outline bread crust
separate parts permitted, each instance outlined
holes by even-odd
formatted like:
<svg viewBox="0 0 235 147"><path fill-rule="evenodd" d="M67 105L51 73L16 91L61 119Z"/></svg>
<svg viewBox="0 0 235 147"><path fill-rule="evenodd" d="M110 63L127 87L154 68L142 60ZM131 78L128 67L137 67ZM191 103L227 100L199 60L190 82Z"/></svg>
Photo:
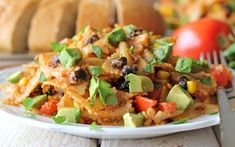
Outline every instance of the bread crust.
<svg viewBox="0 0 235 147"><path fill-rule="evenodd" d="M81 0L79 7L78 15L76 25L76 32L78 33L80 29L81 28L88 25L95 28L102 29L106 27L108 27L114 24L115 18L114 20L115 12L115 7L113 1L114 0Z"/></svg>
<svg viewBox="0 0 235 147"><path fill-rule="evenodd" d="M56 42L61 40L66 37L70 37L74 35L75 29L75 21L77 12L78 4L78 0L43 0L40 5L32 21L29 35L29 39L28 44L30 51L35 52L42 52L51 51L51 42Z"/></svg>
<svg viewBox="0 0 235 147"><path fill-rule="evenodd" d="M137 26L145 29L148 31L153 31L154 33L163 35L165 33L166 29L166 25L160 13L153 8L154 0L116 0L117 13L118 19L118 23L122 25L131 24L133 24Z"/></svg>
<svg viewBox="0 0 235 147"><path fill-rule="evenodd" d="M28 32L30 27L30 23L39 3L39 0L21 0L21 2L7 0L2 10L0 20L0 50L4 52L23 52L27 50L27 42Z"/></svg>

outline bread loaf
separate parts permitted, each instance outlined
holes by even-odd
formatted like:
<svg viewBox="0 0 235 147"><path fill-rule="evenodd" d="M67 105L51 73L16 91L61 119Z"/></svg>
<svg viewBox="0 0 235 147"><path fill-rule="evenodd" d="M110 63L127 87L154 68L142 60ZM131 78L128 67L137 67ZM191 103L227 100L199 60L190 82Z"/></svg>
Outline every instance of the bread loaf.
<svg viewBox="0 0 235 147"><path fill-rule="evenodd" d="M166 30L166 26L162 17L158 11L154 10L153 5L155 0L116 0L117 13L118 19L118 23L122 25L131 24L133 24L137 26L147 30L148 31L152 31L157 34L164 34Z"/></svg>
<svg viewBox="0 0 235 147"><path fill-rule="evenodd" d="M37 8L40 1L38 0L21 0L20 2L16 0L15 1L11 0L7 0L5 4L4 4L1 10L0 16L0 51L15 52L21 52L26 51L27 47L27 42L28 32L30 27L30 23L33 16Z"/></svg>
<svg viewBox="0 0 235 147"><path fill-rule="evenodd" d="M74 34L75 30L75 24L77 12L78 4L78 0L42 0L42 1L32 21L29 36L29 40L28 45L30 49L30 51L34 52L38 52L38 51L42 52L51 51L51 42L59 41L64 38L66 37L70 37Z"/></svg>
<svg viewBox="0 0 235 147"><path fill-rule="evenodd" d="M78 16L76 24L76 32L78 32L80 28L81 28L88 25L95 28L101 29L107 27L114 24L115 20L114 15L115 17L115 7L113 1L114 0L81 0L79 7Z"/></svg>

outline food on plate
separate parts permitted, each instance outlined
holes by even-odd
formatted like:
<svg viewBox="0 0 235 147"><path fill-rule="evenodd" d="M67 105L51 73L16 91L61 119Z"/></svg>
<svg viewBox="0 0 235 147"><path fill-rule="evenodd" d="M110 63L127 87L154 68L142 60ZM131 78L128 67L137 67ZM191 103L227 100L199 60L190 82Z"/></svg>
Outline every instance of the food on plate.
<svg viewBox="0 0 235 147"><path fill-rule="evenodd" d="M1 1L2 6L1 4L0 21L0 51L7 52L22 52L26 50L27 48L27 42L28 34L30 27L30 23L36 10L38 6L40 1L38 0L22 0L21 2L10 0L12 1Z"/></svg>
<svg viewBox="0 0 235 147"><path fill-rule="evenodd" d="M210 68L206 61L198 61L192 58L176 57L171 54L175 42L174 38L161 38L153 34L133 25L120 26L116 24L115 28L107 28L100 30L87 26L76 35L71 38L67 38L58 43L54 42L52 45L54 52L43 53L36 56L34 62L26 65L24 70L19 72L13 73L8 79L9 83L1 86L6 94L6 98L2 101L6 104L20 106L22 104L26 111L30 111L50 117L57 123L65 124L74 123L92 124L117 126L136 127L158 125L164 124L183 119L185 121L178 121L173 124L178 124L195 117L212 112L218 112L218 107L215 95L217 88L216 77L212 76ZM218 64L213 66L217 68Z"/></svg>
<svg viewBox="0 0 235 147"><path fill-rule="evenodd" d="M113 26L115 22L115 8L114 1L112 0L104 0L100 1L90 0L81 0L81 2L79 4L78 16L76 22L76 32L78 33L81 28L88 25L95 28L99 29L106 28L106 27Z"/></svg>
<svg viewBox="0 0 235 147"><path fill-rule="evenodd" d="M116 0L117 14L118 23L124 25L130 24L134 24L147 30L148 31L153 31L154 33L163 35L164 34L166 30L166 26L164 21L163 18L160 13L153 8L154 0L144 0L146 1L140 0L127 0L129 1L123 0Z"/></svg>
<svg viewBox="0 0 235 147"><path fill-rule="evenodd" d="M169 28L177 28L177 27L186 23L194 21L204 17L212 18L226 22L234 28L235 28L235 1L233 0L208 0L210 1L202 0L160 0L160 3L156 2L154 6L156 8L155 9L159 10L168 24Z"/></svg>
<svg viewBox="0 0 235 147"><path fill-rule="evenodd" d="M213 49L214 50L218 52L220 49L223 50L227 48L231 43L231 42L234 37L234 35L231 30L230 26L223 22L213 19L208 18L204 18L197 21L189 23L178 28L173 34L173 36L177 38L173 51L173 55L177 55L199 59L201 51L203 53L208 53L212 54Z"/></svg>
<svg viewBox="0 0 235 147"><path fill-rule="evenodd" d="M229 46L224 52L223 54L229 63L229 65L228 63L229 67L235 70L235 42Z"/></svg>
<svg viewBox="0 0 235 147"><path fill-rule="evenodd" d="M50 43L53 42L58 41L66 37L70 37L74 34L75 30L75 23L77 10L78 0L58 0L54 1L48 0L42 0L42 1L32 21L30 30L29 35L28 44L30 51L35 52L42 52L51 51L51 48Z"/></svg>

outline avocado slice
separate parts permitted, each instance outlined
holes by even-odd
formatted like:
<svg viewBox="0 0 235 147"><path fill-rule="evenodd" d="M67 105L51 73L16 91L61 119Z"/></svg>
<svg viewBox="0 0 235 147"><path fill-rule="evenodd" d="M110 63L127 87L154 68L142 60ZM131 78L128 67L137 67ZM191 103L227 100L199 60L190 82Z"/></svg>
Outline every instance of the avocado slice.
<svg viewBox="0 0 235 147"><path fill-rule="evenodd" d="M235 43L234 43L228 47L223 53L223 54L227 60L228 59L230 61L235 60Z"/></svg>
<svg viewBox="0 0 235 147"><path fill-rule="evenodd" d="M113 45L119 43L121 41L125 40L126 38L126 36L124 30L121 28L117 28L115 29L106 35L106 36L111 44Z"/></svg>
<svg viewBox="0 0 235 147"><path fill-rule="evenodd" d="M75 65L81 58L81 54L79 50L78 49L66 48L62 50L59 57L60 63L66 67L67 69Z"/></svg>
<svg viewBox="0 0 235 147"><path fill-rule="evenodd" d="M129 91L132 92L152 92L154 88L154 85L151 79L146 76L143 76L132 74L133 73L129 74L125 77L126 82L129 82Z"/></svg>
<svg viewBox="0 0 235 147"><path fill-rule="evenodd" d="M78 122L78 121L80 118L80 108L65 108L67 107L60 109L56 115L55 118L60 118L60 117L64 118L62 122L59 123L74 123Z"/></svg>
<svg viewBox="0 0 235 147"><path fill-rule="evenodd" d="M144 117L141 113L135 114L130 113L126 113L123 117L124 121L124 126L127 127L138 127L143 126L144 121Z"/></svg>
<svg viewBox="0 0 235 147"><path fill-rule="evenodd" d="M47 100L47 96L46 94L44 95L40 95L33 98L27 98L23 99L22 104L23 102L23 106L24 106L26 110L29 110L33 108L40 108Z"/></svg>
<svg viewBox="0 0 235 147"><path fill-rule="evenodd" d="M22 72L16 72L12 74L7 78L7 80L8 82L13 83L17 83L21 80L22 76Z"/></svg>
<svg viewBox="0 0 235 147"><path fill-rule="evenodd" d="M177 110L179 110L183 111L189 106L193 103L193 100L189 93L185 90L179 85L178 84L174 86L170 91L166 99L167 102L176 102L177 106L176 105Z"/></svg>

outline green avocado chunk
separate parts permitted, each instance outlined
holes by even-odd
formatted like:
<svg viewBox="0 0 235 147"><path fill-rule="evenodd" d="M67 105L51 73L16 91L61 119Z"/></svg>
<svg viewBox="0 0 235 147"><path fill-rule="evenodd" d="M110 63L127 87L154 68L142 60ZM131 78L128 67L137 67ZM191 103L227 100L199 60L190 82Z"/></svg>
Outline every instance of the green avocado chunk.
<svg viewBox="0 0 235 147"><path fill-rule="evenodd" d="M135 26L131 24L129 25L124 26L124 28L125 32L129 35L135 31L136 30L136 26Z"/></svg>
<svg viewBox="0 0 235 147"><path fill-rule="evenodd" d="M107 37L109 41L112 45L115 44L120 43L118 42L122 41L126 39L126 36L124 30L121 28L117 28L115 29L106 35L106 37Z"/></svg>
<svg viewBox="0 0 235 147"><path fill-rule="evenodd" d="M16 72L12 74L7 78L7 80L8 82L13 83L17 83L21 80L22 76L22 72Z"/></svg>
<svg viewBox="0 0 235 147"><path fill-rule="evenodd" d="M59 118L63 117L64 118L63 121L59 122L62 123L66 123L64 124L69 123L74 123L78 122L78 121L80 118L80 109L78 108L63 108L59 110L55 117L56 118L54 119Z"/></svg>
<svg viewBox="0 0 235 147"><path fill-rule="evenodd" d="M59 57L60 63L66 67L67 69L75 65L81 58L81 54L79 50L78 49L66 48L62 50Z"/></svg>
<svg viewBox="0 0 235 147"><path fill-rule="evenodd" d="M144 117L141 113L137 114L126 113L123 117L124 121L124 126L127 127L138 127L143 126L144 121Z"/></svg>
<svg viewBox="0 0 235 147"><path fill-rule="evenodd" d="M228 47L223 53L223 55L224 55L226 59L231 60L229 61L235 60L235 43L234 43Z"/></svg>
<svg viewBox="0 0 235 147"><path fill-rule="evenodd" d="M179 58L176 63L175 70L182 73L190 73L192 70L193 63L193 59L189 58Z"/></svg>
<svg viewBox="0 0 235 147"><path fill-rule="evenodd" d="M130 73L132 74L128 74L125 78L126 81L129 82L129 91L132 92L152 92L154 88L154 85L151 79L146 76L137 75Z"/></svg>
<svg viewBox="0 0 235 147"><path fill-rule="evenodd" d="M235 61L231 61L230 63L229 61L229 67L235 70Z"/></svg>
<svg viewBox="0 0 235 147"><path fill-rule="evenodd" d="M33 108L40 108L47 100L47 95L41 95L31 98L27 98L23 99L22 104L23 102L23 106L24 106L26 110L29 110Z"/></svg>
<svg viewBox="0 0 235 147"><path fill-rule="evenodd" d="M163 45L157 48L153 48L153 53L155 57L161 61L165 61L168 60L172 53L172 46L167 45Z"/></svg>
<svg viewBox="0 0 235 147"><path fill-rule="evenodd" d="M189 93L185 90L179 85L178 84L174 86L170 91L166 99L167 102L176 102L177 106L176 105L177 110L179 110L183 111L189 106L193 103L193 100Z"/></svg>

